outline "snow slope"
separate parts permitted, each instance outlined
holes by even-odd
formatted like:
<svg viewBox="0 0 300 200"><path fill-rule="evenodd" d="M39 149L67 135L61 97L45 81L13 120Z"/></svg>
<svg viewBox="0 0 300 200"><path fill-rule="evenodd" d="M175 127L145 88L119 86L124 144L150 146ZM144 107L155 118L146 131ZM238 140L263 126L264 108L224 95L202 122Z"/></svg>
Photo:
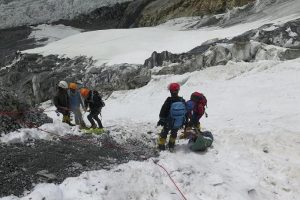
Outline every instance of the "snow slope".
<svg viewBox="0 0 300 200"><path fill-rule="evenodd" d="M157 159L158 163L165 166L188 200L209 199L213 200L218 199L227 200L276 199L295 200L299 199L300 175L300 125L299 121L300 109L297 105L300 100L298 89L300 82L300 59L283 62L277 61L262 61L254 63L238 63L230 62L225 66L216 66L201 71L175 76L157 76L146 86L139 89L114 93L108 101L103 113L105 125L117 123L121 126L126 123L128 127L135 128L135 135L129 136L138 138L150 131L159 132L154 123L158 120L158 114L160 107L165 99L169 95L166 88L168 83L175 81L182 83L180 94L187 99L193 91L203 91L208 99L208 110L209 117L202 120L202 125L213 132L215 137L214 147L205 153L194 153L188 150L187 141L177 141L176 153L162 152ZM47 184L38 184L33 191L21 199L39 200L44 198L52 200L103 199L123 200L128 199L142 199L169 200L182 199L180 195L163 170L155 165L151 159L143 162L131 162L116 167L111 170L105 170L86 172L78 177L68 178L61 185ZM15 197L6 197L1 200L20 199Z"/></svg>
<svg viewBox="0 0 300 200"><path fill-rule="evenodd" d="M107 6L111 6L117 3L125 2L130 0L5 0L7 1L0 0L0 29L31 24L46 23L56 21L60 19L71 19L80 14L85 14L90 12L100 7Z"/></svg>

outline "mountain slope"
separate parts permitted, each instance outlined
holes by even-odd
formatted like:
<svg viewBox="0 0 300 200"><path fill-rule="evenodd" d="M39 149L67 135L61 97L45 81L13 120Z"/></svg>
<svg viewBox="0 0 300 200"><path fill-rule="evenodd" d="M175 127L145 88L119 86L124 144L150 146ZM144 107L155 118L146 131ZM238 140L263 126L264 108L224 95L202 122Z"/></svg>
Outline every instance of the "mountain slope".
<svg viewBox="0 0 300 200"><path fill-rule="evenodd" d="M118 123L119 127L136 130L127 138L141 138L146 137L148 131L152 131L152 137L157 138L156 133L160 130L154 127L160 106L169 94L166 88L167 84L174 81L180 82L182 86L180 94L187 98L194 90L204 92L208 99L208 110L209 117L202 120L202 126L206 129L211 130L215 137L213 148L204 153L194 153L188 150L187 141L177 141L176 153L162 152L156 160L167 169L184 194L187 199L219 199L232 200L243 199L247 200L254 199L281 199L296 200L299 195L299 159L300 125L296 123L300 113L299 108L294 106L300 99L297 89L300 72L299 67L300 59L282 62L274 61L268 61L253 63L229 63L225 66L216 66L197 72L174 76L159 76L155 78L145 87L134 90L114 93L108 101L103 113L104 121L106 125ZM105 170L86 172L78 177L66 179L61 185L47 184L40 184L28 195L20 199L30 199L34 200L43 198L59 200L80 199L112 199L116 200L131 199L180 199L180 195L163 171L149 159L143 162L130 162L116 167L111 170ZM121 135L111 132L112 136L117 138ZM2 200L18 199L14 197L7 197Z"/></svg>
<svg viewBox="0 0 300 200"><path fill-rule="evenodd" d="M22 52L12 64L0 69L1 84L18 91L23 99L36 98L49 98L59 80L76 81L81 85L99 90L106 89L113 93L108 98L102 112L104 126L108 131L100 136L91 135L87 141L97 141L108 137L113 141L114 145L103 142L96 143L103 149L108 148L116 152L120 151L126 160L126 153L131 152L142 161L133 161L109 168L100 168L101 170L83 172L80 176L67 178L63 182L38 184L30 191L26 191L22 197L8 196L1 200L43 200L104 199L123 200L131 199L168 200L183 199L163 170L154 163L164 165L187 199L196 200L200 199L251 200L280 199L299 200L300 159L299 86L300 82L299 35L299 2L292 8L288 7L296 0L283 1L278 0L263 13L259 12L244 18L243 23L233 20L233 26L203 28L200 24L203 18L180 18L156 27L125 30L108 30L79 33L43 47ZM149 160L138 153L154 149L161 128L156 126L161 105L169 95L167 87L170 82L177 82L181 84L180 94L187 100L194 91L204 92L208 100L208 118L201 118L202 129L213 132L215 140L212 147L206 152L196 153L190 151L186 140L177 140L174 154L168 151L160 152L159 156ZM54 124L46 124L39 128L23 128L0 137L1 146L14 145L17 149L20 142L33 148L36 140L43 140L44 144L62 141L66 138L84 139L78 127L71 127L61 122L61 116L57 116L55 107L49 102L42 104L43 111L54 120ZM103 162L114 163L119 160L107 156ZM182 67L196 65L190 71ZM257 6L269 2L257 1ZM134 141L131 146L124 145L130 141ZM9 184L9 179L5 179L2 183ZM70 170L79 165L73 163ZM160 53L155 52L149 57L152 52L168 50ZM179 69L178 71L169 70L164 68ZM143 65L147 57L149 62ZM6 170L11 170L9 163ZM22 172L28 170L21 167ZM24 191L20 189L16 195ZM87 152L86 157L91 158ZM23 181L21 172L19 176Z"/></svg>

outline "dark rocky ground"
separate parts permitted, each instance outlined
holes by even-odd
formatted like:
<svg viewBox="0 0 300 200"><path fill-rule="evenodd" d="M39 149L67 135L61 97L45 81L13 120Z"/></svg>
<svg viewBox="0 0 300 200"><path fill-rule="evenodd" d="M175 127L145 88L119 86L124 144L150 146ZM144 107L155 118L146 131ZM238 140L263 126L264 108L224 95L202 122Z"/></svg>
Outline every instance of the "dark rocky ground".
<svg viewBox="0 0 300 200"><path fill-rule="evenodd" d="M46 182L61 183L65 178L70 177L78 176L84 171L104 169L109 169L115 165L127 162L131 160L144 160L150 157L159 155L156 150L140 141L130 140L123 144L117 144L109 135L100 138L96 138L92 136L67 136L54 141L45 141L41 140L31 141L21 144L14 144L8 145L4 144L0 144L0 197L7 196L12 194L18 196L22 195L24 191L32 189L36 184Z"/></svg>
<svg viewBox="0 0 300 200"><path fill-rule="evenodd" d="M0 135L3 134L14 131L21 128L28 127L28 123L27 125L26 122L30 122L30 126L40 126L46 123L51 123L54 121L45 114L39 110L35 109L28 104L26 102L24 99L8 88L0 87L1 92L0 95Z"/></svg>

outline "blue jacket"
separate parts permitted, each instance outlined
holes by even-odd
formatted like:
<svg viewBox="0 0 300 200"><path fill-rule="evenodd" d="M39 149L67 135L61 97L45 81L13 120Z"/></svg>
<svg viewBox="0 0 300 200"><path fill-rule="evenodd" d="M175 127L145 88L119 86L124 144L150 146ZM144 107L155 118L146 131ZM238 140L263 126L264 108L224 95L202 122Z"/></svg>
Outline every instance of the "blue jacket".
<svg viewBox="0 0 300 200"><path fill-rule="evenodd" d="M74 92L74 93L71 91L67 92L69 93L69 97L70 105L71 110L74 110L80 108L80 106L81 104L83 108L84 106L84 104L81 96L79 92L77 91Z"/></svg>

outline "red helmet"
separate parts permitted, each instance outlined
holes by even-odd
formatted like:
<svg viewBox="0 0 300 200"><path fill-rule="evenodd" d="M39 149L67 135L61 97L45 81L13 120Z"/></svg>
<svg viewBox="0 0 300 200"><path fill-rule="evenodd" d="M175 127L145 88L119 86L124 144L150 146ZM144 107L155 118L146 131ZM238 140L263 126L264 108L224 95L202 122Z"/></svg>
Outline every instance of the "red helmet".
<svg viewBox="0 0 300 200"><path fill-rule="evenodd" d="M178 92L180 89L180 85L177 83L171 83L168 88L170 91L171 92Z"/></svg>

